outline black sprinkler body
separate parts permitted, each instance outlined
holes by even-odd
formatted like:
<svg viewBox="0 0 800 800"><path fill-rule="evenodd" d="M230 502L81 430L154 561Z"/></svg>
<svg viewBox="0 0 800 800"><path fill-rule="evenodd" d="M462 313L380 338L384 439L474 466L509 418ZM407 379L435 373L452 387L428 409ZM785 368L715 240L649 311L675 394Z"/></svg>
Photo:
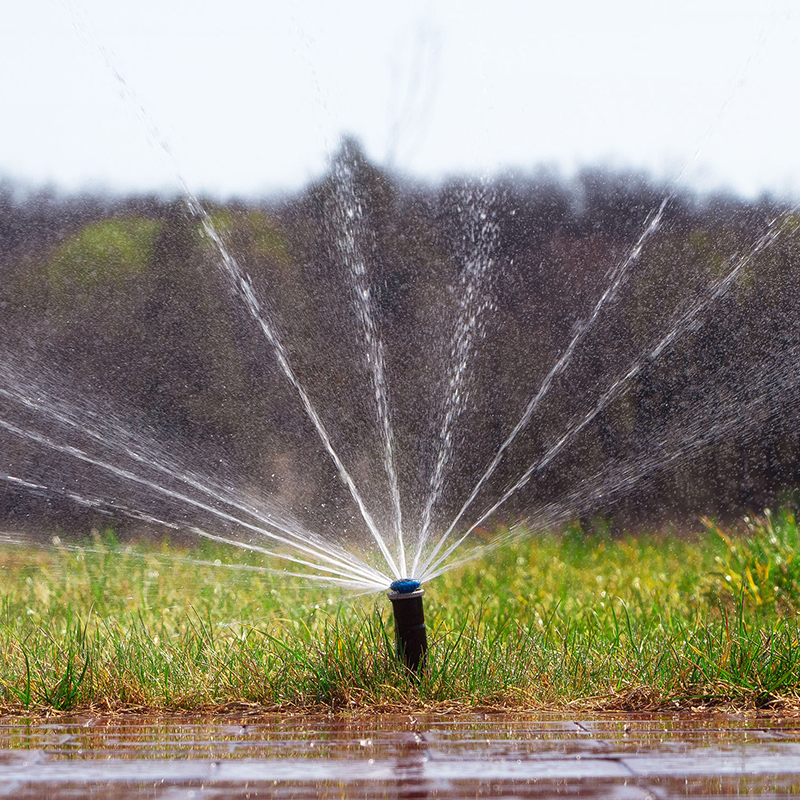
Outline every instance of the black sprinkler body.
<svg viewBox="0 0 800 800"><path fill-rule="evenodd" d="M411 579L405 579L392 582L388 596L392 603L395 621L395 634L397 655L411 672L418 674L424 669L427 650L427 637L422 599L424 592L419 582Z"/></svg>

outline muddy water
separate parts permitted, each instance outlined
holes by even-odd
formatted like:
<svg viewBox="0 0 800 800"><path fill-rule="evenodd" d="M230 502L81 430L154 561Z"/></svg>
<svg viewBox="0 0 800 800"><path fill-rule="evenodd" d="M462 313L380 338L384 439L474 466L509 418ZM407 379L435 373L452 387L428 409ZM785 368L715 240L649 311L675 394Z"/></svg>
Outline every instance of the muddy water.
<svg viewBox="0 0 800 800"><path fill-rule="evenodd" d="M800 719L725 716L627 716L495 715L464 716L384 715L356 719L312 716L251 716L216 718L156 717L82 717L45 721L0 718L0 797L58 799L92 797L120 800L131 798L339 798L574 797L619 798L716 797L747 794L769 797L800 796Z"/></svg>

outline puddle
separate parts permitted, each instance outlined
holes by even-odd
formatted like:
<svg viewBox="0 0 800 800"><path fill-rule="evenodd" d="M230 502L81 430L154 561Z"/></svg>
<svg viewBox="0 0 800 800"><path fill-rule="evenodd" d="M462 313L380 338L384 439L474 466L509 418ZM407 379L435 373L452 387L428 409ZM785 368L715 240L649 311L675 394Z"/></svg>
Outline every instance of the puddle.
<svg viewBox="0 0 800 800"><path fill-rule="evenodd" d="M789 718L700 717L635 715L567 718L563 715L490 715L465 716L387 715L349 719L308 715L248 717L80 717L46 721L0 718L0 797L65 799L82 797L127 798L389 797L398 798L514 797L519 798L572 797L623 798L713 797L747 794L774 798L800 795L800 720Z"/></svg>

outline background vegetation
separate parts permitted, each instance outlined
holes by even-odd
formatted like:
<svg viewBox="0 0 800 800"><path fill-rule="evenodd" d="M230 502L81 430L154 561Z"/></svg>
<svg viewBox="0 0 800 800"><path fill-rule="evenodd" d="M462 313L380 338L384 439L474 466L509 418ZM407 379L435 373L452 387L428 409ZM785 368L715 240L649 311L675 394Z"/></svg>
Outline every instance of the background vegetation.
<svg viewBox="0 0 800 800"><path fill-rule="evenodd" d="M645 355L739 258L748 260L732 290L718 297L657 358L645 358L627 391L610 404L501 513L501 521L533 513L588 521L598 512L628 524L694 519L699 512L733 516L770 504L799 482L800 446L797 395L800 245L795 218L776 202L678 194L671 198L658 231L648 240L618 296L601 314L567 370L557 375L546 401L485 489L483 506L497 496L573 424L594 408L614 381ZM178 455L183 466L280 499L308 524L338 531L356 525L349 500L262 335L221 279L218 256L180 201L24 194L7 186L0 191L0 298L5 352L71 403L117 419ZM587 170L571 183L543 174L484 183L455 181L436 187L409 185L366 162L350 142L357 195L365 210L364 252L385 350L401 480L411 519L419 510L435 459L459 280L468 258L491 258L484 333L475 351L468 409L459 420L440 521L454 512L609 283L609 274L628 256L666 192L643 177ZM361 485L375 483L377 438L345 266L337 250L333 177L328 177L297 196L273 203L209 204L213 220L252 279L339 448ZM100 486L103 478L82 474L75 463L2 433L8 474L58 491L29 492L7 483L0 487L0 518L13 525L52 523L85 531L97 514L64 498L63 486ZM497 224L497 240L481 242L474 215L486 212ZM771 226L781 234L768 248L756 253L756 243ZM15 413L0 398L0 416ZM104 496L122 496L116 486Z"/></svg>

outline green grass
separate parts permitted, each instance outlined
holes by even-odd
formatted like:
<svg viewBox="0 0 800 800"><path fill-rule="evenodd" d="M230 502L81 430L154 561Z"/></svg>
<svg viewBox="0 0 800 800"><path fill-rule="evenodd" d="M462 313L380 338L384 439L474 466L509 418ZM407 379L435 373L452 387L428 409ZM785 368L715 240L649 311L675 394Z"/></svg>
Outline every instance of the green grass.
<svg viewBox="0 0 800 800"><path fill-rule="evenodd" d="M336 590L225 567L226 562L246 563L247 554L203 546L190 551L165 546L119 546L112 537L96 536L81 548L4 546L0 551L0 710L12 713L81 709L216 709L242 704L276 707L347 709L431 709L575 707L634 709L719 706L787 708L800 699L800 544L794 514L786 512L726 532L709 523L695 536L586 536L576 528L559 535L537 535L444 575L425 588L430 647L428 672L416 683L394 660L390 605L383 595L350 599Z"/></svg>

